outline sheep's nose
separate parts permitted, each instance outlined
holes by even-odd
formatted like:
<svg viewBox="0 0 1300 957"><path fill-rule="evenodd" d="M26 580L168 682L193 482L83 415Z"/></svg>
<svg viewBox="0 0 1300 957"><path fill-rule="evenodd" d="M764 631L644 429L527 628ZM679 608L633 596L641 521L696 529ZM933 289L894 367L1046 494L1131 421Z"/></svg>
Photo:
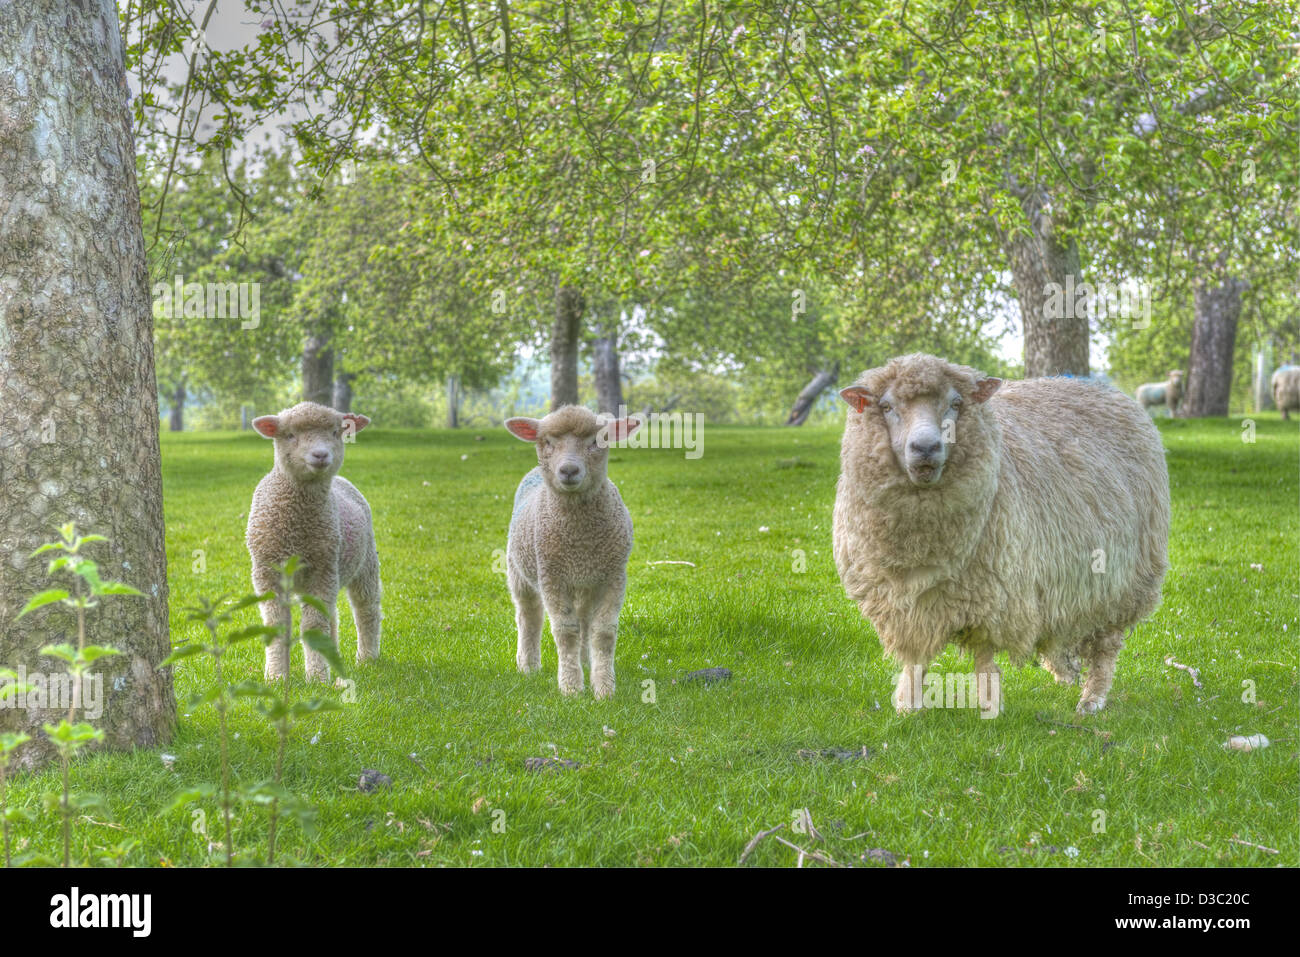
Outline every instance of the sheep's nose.
<svg viewBox="0 0 1300 957"><path fill-rule="evenodd" d="M914 439L909 442L909 453L921 458L931 458L937 456L942 448L942 438L928 438Z"/></svg>
<svg viewBox="0 0 1300 957"><path fill-rule="evenodd" d="M314 450L310 455L311 463L317 465L325 465L329 460L329 452L325 450Z"/></svg>
<svg viewBox="0 0 1300 957"><path fill-rule="evenodd" d="M573 483L577 481L580 471L579 465L571 463L567 463L560 466L558 471L560 479L567 483Z"/></svg>

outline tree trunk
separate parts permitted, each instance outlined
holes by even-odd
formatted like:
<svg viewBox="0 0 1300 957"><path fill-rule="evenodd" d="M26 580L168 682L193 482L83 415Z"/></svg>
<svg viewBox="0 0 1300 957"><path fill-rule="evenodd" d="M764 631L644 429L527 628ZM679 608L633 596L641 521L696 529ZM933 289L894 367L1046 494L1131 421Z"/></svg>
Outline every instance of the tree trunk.
<svg viewBox="0 0 1300 957"><path fill-rule="evenodd" d="M449 375L447 382L447 401L448 405L447 416L447 427L453 429L459 428L459 409L461 398L459 377L455 375Z"/></svg>
<svg viewBox="0 0 1300 957"><path fill-rule="evenodd" d="M318 330L309 336L304 347L302 362L303 400L329 406L333 399L333 354L330 336L328 330Z"/></svg>
<svg viewBox="0 0 1300 957"><path fill-rule="evenodd" d="M63 605L49 605L17 620L28 598L50 587L72 586L65 573L55 584L45 575L48 556L29 557L40 544L58 535L52 527L74 520L81 534L99 533L110 540L85 547L103 576L139 588L144 597L111 596L89 612L87 642L116 646L122 654L97 661L90 672L101 688L102 715L76 714L104 731L103 746L115 749L160 746L171 738L176 715L171 670L157 670L170 646L151 305L118 8L109 0L68 4L60 0L31 0L6 6L0 21L0 101L0 258L5 276L0 301L0 645L0 665L43 676L64 673L62 661L36 653L46 644L78 641L75 616ZM54 754L40 725L66 717L66 707L30 707L0 709L0 731L26 731L33 739L17 753L17 767L36 767Z"/></svg>
<svg viewBox="0 0 1300 957"><path fill-rule="evenodd" d="M169 425L170 431L176 432L183 431L184 427L183 416L184 406L187 396L184 380L180 380L171 396L170 419Z"/></svg>
<svg viewBox="0 0 1300 957"><path fill-rule="evenodd" d="M556 293L556 307L550 348L551 356L551 411L568 404L578 404L578 366L579 336L585 304L581 292L569 286L558 286Z"/></svg>
<svg viewBox="0 0 1300 957"><path fill-rule="evenodd" d="M1187 392L1180 407L1180 417L1191 418L1227 415L1232 378L1234 347L1242 294L1247 284L1240 279L1229 278L1213 286L1198 286L1194 292L1194 321L1189 362Z"/></svg>
<svg viewBox="0 0 1300 957"><path fill-rule="evenodd" d="M1017 233L1009 238L1007 252L1021 313L1024 336L1025 374L1027 378L1062 375L1087 376L1089 372L1089 320L1086 301L1081 294L1078 248L1072 240L1068 246L1061 243L1050 215L1043 207L1049 197L1041 190L1034 189L1023 202L1030 227L1030 234Z"/></svg>
<svg viewBox="0 0 1300 957"><path fill-rule="evenodd" d="M332 408L339 412L348 413L352 411L353 390L351 384L356 375L339 372L334 381L332 397Z"/></svg>
<svg viewBox="0 0 1300 957"><path fill-rule="evenodd" d="M800 426L806 421L819 396L835 382L838 375L838 362L832 368L820 370L798 395L785 424L789 426Z"/></svg>
<svg viewBox="0 0 1300 957"><path fill-rule="evenodd" d="M594 367L594 374L599 412L617 415L624 406L619 358L615 340L612 336L597 338L593 343Z"/></svg>

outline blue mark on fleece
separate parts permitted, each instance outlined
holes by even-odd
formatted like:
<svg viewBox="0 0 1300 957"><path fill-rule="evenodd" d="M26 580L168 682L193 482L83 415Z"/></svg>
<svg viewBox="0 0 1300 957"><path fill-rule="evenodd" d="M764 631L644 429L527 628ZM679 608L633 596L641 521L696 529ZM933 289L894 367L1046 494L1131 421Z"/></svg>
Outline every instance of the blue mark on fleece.
<svg viewBox="0 0 1300 957"><path fill-rule="evenodd" d="M516 521L523 507L542 485L543 481L542 472L540 466L527 473L520 483L515 496L510 525L512 532Z"/></svg>

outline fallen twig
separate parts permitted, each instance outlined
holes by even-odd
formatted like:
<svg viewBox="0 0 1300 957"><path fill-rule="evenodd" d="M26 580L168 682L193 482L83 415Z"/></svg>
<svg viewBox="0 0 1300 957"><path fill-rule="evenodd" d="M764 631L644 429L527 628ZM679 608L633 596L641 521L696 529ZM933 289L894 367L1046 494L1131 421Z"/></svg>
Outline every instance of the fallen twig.
<svg viewBox="0 0 1300 957"><path fill-rule="evenodd" d="M747 858L761 841L765 838L773 834L785 826L784 824L780 824L770 830L761 831L757 834L748 842L739 859L738 864L743 864Z"/></svg>
<svg viewBox="0 0 1300 957"><path fill-rule="evenodd" d="M1246 846L1272 854L1280 854L1279 850L1242 840L1234 836L1228 839L1231 842Z"/></svg>
<svg viewBox="0 0 1300 957"><path fill-rule="evenodd" d="M654 561L647 561L646 564L651 566L658 565L683 565L691 567L697 567L693 562L682 560L658 560Z"/></svg>
<svg viewBox="0 0 1300 957"><path fill-rule="evenodd" d="M797 866L802 867L803 861L805 857L818 861L832 867L846 867L847 865L837 862L825 856L813 851L810 851L792 843L779 836L774 837L778 842L799 852L800 856L798 860Z"/></svg>
<svg viewBox="0 0 1300 957"><path fill-rule="evenodd" d="M1199 670L1190 666L1182 664L1176 661L1172 655L1167 655L1164 660L1165 665L1174 667L1187 672L1192 678L1194 686L1199 689L1204 687L1199 679Z"/></svg>

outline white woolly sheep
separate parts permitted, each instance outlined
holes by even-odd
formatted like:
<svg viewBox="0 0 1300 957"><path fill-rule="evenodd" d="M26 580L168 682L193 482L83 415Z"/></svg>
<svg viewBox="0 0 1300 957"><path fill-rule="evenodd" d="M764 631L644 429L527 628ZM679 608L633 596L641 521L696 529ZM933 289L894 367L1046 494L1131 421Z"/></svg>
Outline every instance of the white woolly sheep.
<svg viewBox="0 0 1300 957"><path fill-rule="evenodd" d="M349 481L337 475L343 462L345 442L371 422L365 415L345 414L315 403L303 402L277 415L258 416L251 424L261 435L274 440L275 466L258 484L250 508L246 540L252 560L252 583L259 594L275 590L280 580L276 568L295 555L301 559L295 582L308 594L320 599L330 610L328 618L311 606L303 606L301 630L315 628L329 634L338 648L337 601L340 590L346 587L358 631L357 662L380 657L381 583L370 509L364 497ZM265 665L267 681L287 676L290 648L286 640L267 647ZM307 680L328 681L329 665L320 653L304 648ZM279 606L272 599L261 604L263 623L282 626Z"/></svg>
<svg viewBox="0 0 1300 957"><path fill-rule="evenodd" d="M611 698L615 688L614 656L618 623L626 588L626 564L634 541L631 517L615 485L607 478L608 446L632 434L641 423L635 419L609 420L579 406L564 406L541 419L518 417L507 420L505 426L515 437L536 445L539 465L523 477L515 496L507 547L507 583L516 608L518 670L529 674L539 669L543 609L549 618L558 654L558 682L561 693L572 694L583 690L583 665L588 666L595 698Z"/></svg>
<svg viewBox="0 0 1300 957"><path fill-rule="evenodd" d="M875 627L885 651L905 666L893 698L900 713L920 708L923 669L952 641L973 655L981 709L992 717L1001 709L996 652L1006 651L1015 665L1037 654L1060 682L1075 682L1081 661L1089 668L1077 710L1089 714L1104 707L1125 631L1157 607L1165 571L1170 514L1166 458L1155 426L1135 402L1109 386L1074 378L1049 378L1008 383L932 356L911 354L865 373L840 395L849 403L834 514L834 556L845 591Z"/></svg>
<svg viewBox="0 0 1300 957"><path fill-rule="evenodd" d="M1170 417L1175 415L1184 393L1183 383L1184 375L1183 370L1171 370L1168 374L1168 379L1164 382L1143 384L1136 389L1135 397L1145 411L1158 406L1165 406Z"/></svg>
<svg viewBox="0 0 1300 957"><path fill-rule="evenodd" d="M1289 411L1300 411L1300 367L1289 365L1284 365L1275 371L1271 378L1271 387L1274 404L1281 411L1284 422L1289 419Z"/></svg>

